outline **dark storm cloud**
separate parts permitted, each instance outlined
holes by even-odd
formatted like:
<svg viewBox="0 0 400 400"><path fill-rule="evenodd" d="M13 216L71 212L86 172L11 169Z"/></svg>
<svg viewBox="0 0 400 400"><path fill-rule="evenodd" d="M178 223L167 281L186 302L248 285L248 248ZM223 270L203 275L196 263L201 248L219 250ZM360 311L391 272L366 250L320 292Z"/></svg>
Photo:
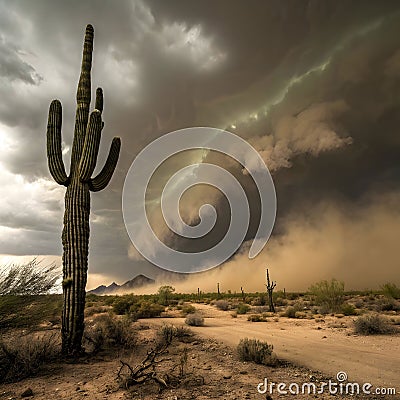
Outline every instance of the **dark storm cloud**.
<svg viewBox="0 0 400 400"><path fill-rule="evenodd" d="M11 81L20 80L29 84L35 85L39 83L42 78L35 70L31 65L23 61L20 56L21 50L11 43L7 42L4 38L0 36L0 77Z"/></svg>
<svg viewBox="0 0 400 400"><path fill-rule="evenodd" d="M112 136L121 136L123 145L119 164L111 185L103 192L94 194L90 261L92 272L127 279L137 272L158 273L157 269L140 260L130 247L120 210L122 186L127 169L138 151L158 136L171 130L198 124L227 128L234 123L237 132L259 150L274 173L279 203L278 231L290 231L293 211L307 215L311 204L327 199L360 199L364 193L390 190L396 187L399 171L395 161L399 154L398 115L400 80L399 2L295 1L185 1L163 0L106 2L84 1L38 1L0 2L0 66L0 74L7 75L0 83L0 96L5 99L0 106L0 129L6 137L6 149L0 159L6 172L22 176L23 184L14 177L7 175L9 182L15 182L7 190L15 206L0 216L0 223L18 237L18 227L51 231L62 224L62 187L55 203L45 201L49 188L44 184L38 185L36 196L17 206L18 185L28 185L48 176L45 154L45 132L48 106L52 98L59 98L63 105L63 139L65 143L65 163L69 165L75 106L74 100L78 77L84 28L88 22L95 26L94 60L92 86L103 86L105 93L104 130L97 170L103 165ZM59 251L59 240L40 237L33 231L21 230L23 242L28 243L25 252L52 254ZM200 196L193 194L194 201L183 208L189 219L196 215ZM5 254L16 250L16 246L3 242L0 249ZM170 170L159 181L164 181ZM52 215L44 214L50 208Z"/></svg>

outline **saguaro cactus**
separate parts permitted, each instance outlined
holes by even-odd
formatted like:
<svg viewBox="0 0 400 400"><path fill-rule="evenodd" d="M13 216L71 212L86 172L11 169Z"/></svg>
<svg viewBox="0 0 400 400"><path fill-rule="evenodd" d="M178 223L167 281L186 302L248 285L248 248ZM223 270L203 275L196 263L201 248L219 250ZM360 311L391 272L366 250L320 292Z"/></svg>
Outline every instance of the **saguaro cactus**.
<svg viewBox="0 0 400 400"><path fill-rule="evenodd" d="M275 313L275 309L273 301L273 291L276 286L276 282L272 281L271 283L269 276L269 272L267 268L266 273L266 278L267 282L266 286L268 294L269 302L269 311Z"/></svg>
<svg viewBox="0 0 400 400"><path fill-rule="evenodd" d="M57 183L67 187L65 199L64 225L62 234L63 254L63 300L62 323L62 349L64 354L69 355L82 352L81 345L84 327L85 288L87 280L89 235L90 191L96 192L105 188L111 179L119 157L120 147L120 138L115 137L112 142L107 160L103 168L95 178L91 177L96 165L102 131L104 124L101 117L103 106L103 93L101 88L97 88L96 95L95 109L89 114L89 110L91 98L91 81L90 77L92 58L94 31L92 25L87 25L85 36L81 72L77 92L77 102L75 126L71 158L70 175L66 174L62 157L61 140L62 107L59 100L53 100L49 110L47 130L47 154L50 173Z"/></svg>

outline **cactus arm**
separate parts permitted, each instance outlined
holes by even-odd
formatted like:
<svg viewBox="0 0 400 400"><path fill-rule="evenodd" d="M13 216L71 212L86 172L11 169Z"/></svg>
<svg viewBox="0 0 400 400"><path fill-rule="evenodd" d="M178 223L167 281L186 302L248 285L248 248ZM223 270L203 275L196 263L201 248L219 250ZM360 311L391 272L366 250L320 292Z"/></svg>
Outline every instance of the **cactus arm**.
<svg viewBox="0 0 400 400"><path fill-rule="evenodd" d="M97 159L100 143L102 127L101 114L99 110L95 110L91 113L86 136L82 154L79 166L79 175L82 182L86 182L90 179L93 172L96 166Z"/></svg>
<svg viewBox="0 0 400 400"><path fill-rule="evenodd" d="M96 92L95 109L99 110L100 112L101 114L103 110L103 92L102 88L97 88Z"/></svg>
<svg viewBox="0 0 400 400"><path fill-rule="evenodd" d="M65 168L62 156L61 141L62 110L61 102L57 100L53 100L49 109L47 131L47 152L48 164L51 175L58 184L68 186L69 180L68 176L66 175Z"/></svg>
<svg viewBox="0 0 400 400"><path fill-rule="evenodd" d="M94 34L94 30L91 25L87 25L86 29L82 60L81 71L80 77L77 90L77 104L75 128L71 160L71 176L79 164L84 144L86 130L89 117L89 109L91 98L91 78L90 74L92 63L93 42Z"/></svg>
<svg viewBox="0 0 400 400"><path fill-rule="evenodd" d="M95 109L100 111L101 114L103 110L103 101L104 103L103 96L103 91L100 87L96 89L96 96L95 105ZM104 126L104 122L102 122L102 129Z"/></svg>
<svg viewBox="0 0 400 400"><path fill-rule="evenodd" d="M105 165L97 176L89 181L89 189L94 192L100 191L104 189L108 184L113 174L117 164L120 152L121 142L119 137L114 137L113 139Z"/></svg>

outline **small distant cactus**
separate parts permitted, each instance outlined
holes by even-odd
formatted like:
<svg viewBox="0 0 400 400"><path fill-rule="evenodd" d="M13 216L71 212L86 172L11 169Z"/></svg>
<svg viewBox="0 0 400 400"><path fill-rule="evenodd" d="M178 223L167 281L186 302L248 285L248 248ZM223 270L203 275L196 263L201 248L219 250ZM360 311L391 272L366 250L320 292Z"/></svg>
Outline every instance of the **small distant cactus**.
<svg viewBox="0 0 400 400"><path fill-rule="evenodd" d="M97 89L96 94L95 109L89 114L89 110L91 99L91 72L94 30L91 25L87 25L85 36L81 72L77 92L77 103L75 127L71 159L70 174L66 174L62 156L61 141L62 107L59 100L53 100L49 110L47 130L47 156L50 173L56 182L67 187L65 199L64 225L62 234L63 254L63 290L64 302L62 316L62 352L67 355L80 353L84 326L85 290L87 280L88 258L90 202L90 191L96 192L106 188L113 174L119 157L120 147L120 138L115 137L112 142L107 160L103 168L97 176L92 179L92 174L96 166L102 130L104 125L101 116L103 108L103 93L101 88Z"/></svg>
<svg viewBox="0 0 400 400"><path fill-rule="evenodd" d="M266 276L267 282L266 286L268 294L269 304L269 311L275 313L275 309L273 299L273 290L274 290L276 286L276 282L272 281L271 283L269 276L269 272L267 268L266 272Z"/></svg>

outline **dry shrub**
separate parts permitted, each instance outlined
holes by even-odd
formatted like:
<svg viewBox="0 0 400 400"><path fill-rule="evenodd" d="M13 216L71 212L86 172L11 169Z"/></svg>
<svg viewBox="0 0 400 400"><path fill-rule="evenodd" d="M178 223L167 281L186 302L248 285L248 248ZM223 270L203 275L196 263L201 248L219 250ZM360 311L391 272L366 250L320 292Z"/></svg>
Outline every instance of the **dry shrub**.
<svg viewBox="0 0 400 400"><path fill-rule="evenodd" d="M174 338L181 342L189 342L193 339L193 334L190 329L183 326L181 327L177 327L173 325L163 324L157 332L158 340L159 344L170 344Z"/></svg>
<svg viewBox="0 0 400 400"><path fill-rule="evenodd" d="M369 314L358 317L354 322L355 333L363 335L391 334L395 333L395 328L386 317L383 317L378 314Z"/></svg>
<svg viewBox="0 0 400 400"><path fill-rule="evenodd" d="M135 332L132 328L131 323L127 318L118 318L109 314L102 314L97 316L92 320L86 323L85 332L84 337L87 343L91 348L90 352L96 352L104 348L121 347L126 349L135 347L136 341L136 336Z"/></svg>
<svg viewBox="0 0 400 400"><path fill-rule="evenodd" d="M298 314L304 311L303 310L304 307L302 302L297 302L292 306L290 306L286 308L285 312L280 315L289 318L300 318L302 314Z"/></svg>
<svg viewBox="0 0 400 400"><path fill-rule="evenodd" d="M13 339L0 341L0 382L8 382L17 381L35 375L43 365L55 360L60 356L58 335L54 333L45 333L41 335L16 336Z"/></svg>
<svg viewBox="0 0 400 400"><path fill-rule="evenodd" d="M185 323L190 326L204 326L204 319L200 314L196 313L195 314L191 314L187 315L186 320L185 318Z"/></svg>
<svg viewBox="0 0 400 400"><path fill-rule="evenodd" d="M380 299L376 305L377 312L378 311L393 311L395 312L400 311L400 302L392 298L387 298L383 299Z"/></svg>
<svg viewBox="0 0 400 400"><path fill-rule="evenodd" d="M215 306L219 309L223 311L227 311L228 310L230 305L228 301L224 300L218 300L215 302Z"/></svg>
<svg viewBox="0 0 400 400"><path fill-rule="evenodd" d="M273 353L273 346L259 340L244 338L246 339L241 339L237 347L238 356L241 361L252 361L258 364L271 365L276 364L276 359Z"/></svg>
<svg viewBox="0 0 400 400"><path fill-rule="evenodd" d="M248 316L247 320L251 322L267 322L267 318L260 314L252 314Z"/></svg>
<svg viewBox="0 0 400 400"><path fill-rule="evenodd" d="M97 314L106 313L109 311L109 307L105 306L89 306L85 308L85 317L89 317L94 315Z"/></svg>
<svg viewBox="0 0 400 400"><path fill-rule="evenodd" d="M288 304L288 300L279 296L280 297L277 297L274 301L274 302L276 306L286 306Z"/></svg>

